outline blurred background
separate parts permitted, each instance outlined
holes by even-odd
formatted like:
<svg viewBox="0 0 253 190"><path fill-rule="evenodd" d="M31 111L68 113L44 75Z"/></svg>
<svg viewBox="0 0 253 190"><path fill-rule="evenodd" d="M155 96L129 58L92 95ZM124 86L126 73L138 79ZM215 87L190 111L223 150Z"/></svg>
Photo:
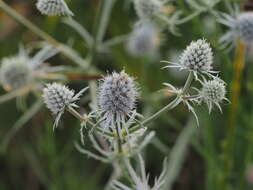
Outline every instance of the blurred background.
<svg viewBox="0 0 253 190"><path fill-rule="evenodd" d="M240 84L240 93L235 104L223 104L223 115L216 110L210 114L205 106L198 107L196 111L199 117L200 125L186 144L187 148L178 160L180 160L172 188L174 190L249 190L253 188L253 77L253 61L252 57L253 51L249 51L246 58ZM0 190L14 190L18 189L35 190L47 189L52 190L102 190L112 171L111 167L80 154L74 147L74 142L79 139L79 123L70 114L65 114L58 129L53 131L53 119L50 113L43 105L36 114L13 134L7 147L0 152ZM77 91L107 72L124 70L137 80L141 89L141 97L138 103L138 111L146 116L160 109L170 101L170 96L158 91L164 88L163 83L168 82L180 87L186 79L185 73L174 70L163 70L164 64L159 60L177 60L185 47L193 40L205 37L211 44L215 55L214 70L220 71L220 76L227 84L227 97L231 100L234 75L237 71L234 63L235 51L224 51L219 48L218 39L228 29L217 23L214 17L204 13L190 21L178 27L179 37L165 30L160 37L160 46L155 55L141 57L131 56L127 50L125 42L115 45L107 52L97 53L92 61L92 65L104 72L97 74L82 71L77 75L73 74L68 76L70 80L67 84ZM159 175L164 157L169 157L181 133L184 129L191 115L183 104L165 114L149 126L156 132L156 137L145 151L145 158L148 172L151 179ZM81 55L85 57L87 53L87 49L81 37L71 28L62 22L60 17L50 17L42 16L36 9L34 0L9 0L5 2L40 28L62 43L68 43ZM20 44L28 45L41 40L40 38L9 16L0 9L0 58L17 54ZM132 3L127 0L118 0L114 6L105 39L109 39L115 36L128 34L132 31L134 24L137 19ZM12 127L37 100L31 95L27 95L22 108L17 108L17 103L15 99L0 104L0 146L9 134L13 132ZM68 5L75 14L74 18L92 34L95 32L102 0L68 0ZM72 61L59 54L48 61L52 65L73 65ZM238 3L243 11L253 11L253 1L239 0L234 2ZM174 10L178 7L187 14L189 8L184 0L178 0L169 7ZM89 100L88 94L80 103L81 107L87 107ZM225 11L225 6L221 2L214 9ZM4 95L7 91L0 87L0 95ZM85 145L90 146L88 140Z"/></svg>

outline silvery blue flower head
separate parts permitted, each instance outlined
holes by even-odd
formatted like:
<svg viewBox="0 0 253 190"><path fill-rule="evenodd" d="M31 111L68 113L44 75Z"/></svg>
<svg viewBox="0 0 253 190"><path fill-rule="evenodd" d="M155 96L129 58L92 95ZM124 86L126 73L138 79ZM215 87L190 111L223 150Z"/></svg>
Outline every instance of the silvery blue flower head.
<svg viewBox="0 0 253 190"><path fill-rule="evenodd" d="M162 8L163 4L162 1L158 0L134 0L134 5L136 12L136 13L140 19L147 19L151 18L156 15L162 12Z"/></svg>
<svg viewBox="0 0 253 190"><path fill-rule="evenodd" d="M29 63L29 58L25 56L21 55L17 55L9 58L4 58L1 65L0 70L0 81L4 88L9 91L10 90L17 89L22 87L28 84L32 81L33 77L32 67Z"/></svg>
<svg viewBox="0 0 253 190"><path fill-rule="evenodd" d="M160 42L160 34L158 29L155 25L146 23L140 26L135 27L129 38L127 45L127 49L130 54L136 57L141 56L150 56L155 54L159 46Z"/></svg>
<svg viewBox="0 0 253 190"><path fill-rule="evenodd" d="M138 91L134 79L127 74L123 71L119 73L114 72L110 75L106 76L103 78L99 87L98 100L99 107L102 113L104 114L105 126L113 128L115 127L115 122L118 123L124 122L127 117L131 114L135 107L136 99L138 95Z"/></svg>
<svg viewBox="0 0 253 190"><path fill-rule="evenodd" d="M161 61L163 62L171 64L165 67L166 68L179 68L180 70L184 70L193 71L196 77L198 73L200 73L210 75L210 73L215 73L212 71L213 57L213 53L209 43L205 40L203 39L199 39L199 40L191 42L189 46L186 47L180 58L179 63L174 63L166 61Z"/></svg>
<svg viewBox="0 0 253 190"><path fill-rule="evenodd" d="M248 45L248 44L252 43L253 39L253 13L251 12L247 12L243 13L239 13L235 16L234 17L227 14L223 14L223 17L218 19L219 22L230 28L230 30L220 38L220 43L224 43L225 45L231 43L235 43L237 39L241 39L240 40Z"/></svg>
<svg viewBox="0 0 253 190"><path fill-rule="evenodd" d="M64 0L38 0L37 4L36 5L38 10L43 14L50 16L73 16L73 14L69 8L68 7Z"/></svg>
<svg viewBox="0 0 253 190"><path fill-rule="evenodd" d="M69 107L78 107L75 103L80 97L87 88L84 89L75 95L74 91L69 89L69 88L64 85L57 83L53 83L51 84L46 84L46 86L43 90L43 94L42 96L46 105L48 109L50 109L53 114L57 116L55 122L54 126L58 127L57 126L61 116L65 110L66 109Z"/></svg>
<svg viewBox="0 0 253 190"><path fill-rule="evenodd" d="M213 105L215 105L220 109L218 110L222 111L220 104L221 103L225 100L227 101L229 100L225 97L226 95L226 91L225 82L218 78L215 78L215 79L207 81L205 80L201 82L202 84L202 88L203 89L199 90L200 97L200 101L202 101L207 104L210 113L212 111L213 107Z"/></svg>

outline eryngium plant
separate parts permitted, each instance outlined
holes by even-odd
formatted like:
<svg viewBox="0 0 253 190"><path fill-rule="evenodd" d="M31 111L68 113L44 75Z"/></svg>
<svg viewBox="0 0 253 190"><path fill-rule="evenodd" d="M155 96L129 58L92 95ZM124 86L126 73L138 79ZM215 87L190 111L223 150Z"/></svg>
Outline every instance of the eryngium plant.
<svg viewBox="0 0 253 190"><path fill-rule="evenodd" d="M208 81L204 80L206 81L201 82L203 87L202 88L199 92L201 101L202 101L207 104L209 110L209 114L212 111L213 105L216 105L222 113L222 110L220 106L220 105L224 100L228 101L229 100L225 97L226 93L225 82L218 78L215 78L215 79Z"/></svg>
<svg viewBox="0 0 253 190"><path fill-rule="evenodd" d="M50 16L73 16L73 14L69 8L68 7L64 0L38 0L37 4L36 5L37 9L43 14Z"/></svg>
<svg viewBox="0 0 253 190"><path fill-rule="evenodd" d="M79 100L80 96L88 89L86 88L85 88L75 95L74 91L69 89L67 86L61 84L55 83L51 83L53 84L46 84L46 86L43 90L43 94L42 96L46 105L48 109L50 109L53 114L57 116L56 117L54 127L57 127L61 116L64 112L67 108L67 110L72 109L79 106L76 105L76 101Z"/></svg>
<svg viewBox="0 0 253 190"><path fill-rule="evenodd" d="M166 61L162 61L171 64L164 68L179 68L180 70L184 70L193 71L197 79L197 74L206 74L210 76L212 75L209 73L214 73L216 72L212 71L213 57L213 53L209 43L205 40L203 39L199 39L199 40L191 42L189 46L186 47L180 58L179 63L174 63Z"/></svg>
<svg viewBox="0 0 253 190"><path fill-rule="evenodd" d="M33 74L31 64L30 66L28 57L22 55L18 55L8 58L4 58L1 65L0 70L0 81L4 88L7 90L17 89L25 86L30 83L33 78Z"/></svg>
<svg viewBox="0 0 253 190"><path fill-rule="evenodd" d="M225 45L231 43L232 41L233 45L239 38L241 40L248 45L249 45L252 43L253 39L253 13L251 12L246 12L244 13L240 13L235 16L235 17L224 13L223 16L218 19L219 22L230 28L231 29L220 38L220 43L225 43Z"/></svg>
<svg viewBox="0 0 253 190"><path fill-rule="evenodd" d="M140 26L136 26L130 36L127 45L127 49L129 53L133 56L137 57L142 56L151 56L155 54L160 44L160 36L159 29L154 25L149 23L148 25L147 23Z"/></svg>
<svg viewBox="0 0 253 190"><path fill-rule="evenodd" d="M132 112L135 108L136 99L138 95L137 85L133 78L131 77L123 71L119 73L114 72L110 75L105 76L101 81L99 88L98 97L98 102L101 114L103 115L104 125L105 128L109 127L114 128L116 123L119 124L124 122L130 116Z"/></svg>

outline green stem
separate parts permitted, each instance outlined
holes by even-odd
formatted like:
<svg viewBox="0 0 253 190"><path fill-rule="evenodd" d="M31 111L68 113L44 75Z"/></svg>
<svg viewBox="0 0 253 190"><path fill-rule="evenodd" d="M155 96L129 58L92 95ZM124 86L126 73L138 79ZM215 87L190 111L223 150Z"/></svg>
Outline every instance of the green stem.
<svg viewBox="0 0 253 190"><path fill-rule="evenodd" d="M176 106L180 104L182 100L181 96L185 94L188 90L191 85L191 84L193 80L193 73L191 70L190 72L187 79L182 91L183 92L179 95L171 102L166 106L148 118L141 122L141 124L135 126L130 129L129 132L132 133L138 130L143 126L148 124L156 119L162 114L167 111L174 109Z"/></svg>
<svg viewBox="0 0 253 190"><path fill-rule="evenodd" d="M97 128L97 125L90 121L89 122L89 118L87 116L83 116L72 107L68 106L70 107L67 107L67 111L70 113L80 121L81 123L87 121L88 124L91 125L92 129L95 128L97 131L110 137L114 137L114 135L112 133L104 131L104 130L99 128L98 126Z"/></svg>
<svg viewBox="0 0 253 190"><path fill-rule="evenodd" d="M99 25L97 26L99 26L96 37L96 44L97 42L100 46L100 44L102 41L104 37L109 21L112 9L114 4L116 0L104 0L103 8L102 13L100 19Z"/></svg>
<svg viewBox="0 0 253 190"><path fill-rule="evenodd" d="M89 65L87 61L86 61L82 58L71 48L59 42L53 38L45 32L41 30L41 29L25 18L25 17L18 13L9 6L4 2L1 0L0 1L0 8L2 9L9 15L20 23L25 26L38 36L43 39L49 43L53 46L57 48L67 57L82 67L86 68Z"/></svg>

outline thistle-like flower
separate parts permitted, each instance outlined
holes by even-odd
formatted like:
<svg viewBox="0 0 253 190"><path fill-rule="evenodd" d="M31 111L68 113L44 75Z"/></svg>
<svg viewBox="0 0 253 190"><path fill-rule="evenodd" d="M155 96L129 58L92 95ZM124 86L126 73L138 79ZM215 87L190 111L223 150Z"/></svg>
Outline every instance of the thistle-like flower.
<svg viewBox="0 0 253 190"><path fill-rule="evenodd" d="M128 116L130 116L135 107L136 99L138 95L138 92L135 80L123 71L119 73L115 72L103 78L99 88L98 99L99 107L103 116L104 123L106 127L114 128L116 124L119 124L124 122Z"/></svg>
<svg viewBox="0 0 253 190"><path fill-rule="evenodd" d="M83 93L83 92L87 90L87 88L85 88L75 95L74 91L69 89L69 88L61 84L55 83L51 83L53 84L46 84L46 86L43 90L43 94L42 96L46 105L48 109L50 109L53 114L56 115L56 119L54 125L54 127L57 127L61 116L64 112L67 109L75 107L78 107L75 102L78 100Z"/></svg>
<svg viewBox="0 0 253 190"><path fill-rule="evenodd" d="M136 57L141 56L147 56L154 55L156 52L159 46L160 42L160 35L159 31L155 25L151 24L144 24L139 27L136 27L130 36L129 41L128 39L127 49L130 54Z"/></svg>
<svg viewBox="0 0 253 190"><path fill-rule="evenodd" d="M239 39L241 40L248 45L250 45L253 41L253 13L251 12L246 12L244 13L238 13L234 16L230 16L230 15L224 13L218 20L220 23L230 28L230 30L221 37L219 41L225 47L230 44L235 44L235 42Z"/></svg>
<svg viewBox="0 0 253 190"><path fill-rule="evenodd" d="M134 5L136 12L136 13L140 19L149 19L158 14L162 12L162 8L163 4L162 1L158 0L134 0Z"/></svg>
<svg viewBox="0 0 253 190"><path fill-rule="evenodd" d="M143 159L140 154L139 156L139 160L141 172L141 176L138 176L137 173L136 173L128 160L124 161L126 162L127 169L132 180L132 182L133 184L129 187L118 181L114 181L113 185L112 186L113 190L160 190L162 189L165 182L164 178L166 174L167 164L166 159L164 162L163 166L163 170L160 176L156 179L154 184L153 187L150 187L149 182L149 178L147 174L146 173L145 164Z"/></svg>
<svg viewBox="0 0 253 190"><path fill-rule="evenodd" d="M213 105L216 105L222 113L222 110L220 106L220 105L224 100L229 102L229 101L226 97L225 98L226 94L225 82L218 78L215 78L215 79L208 81L205 80L201 82L202 84L202 89L200 90L196 90L199 92L200 98L199 96L200 101L202 101L207 104L209 110L209 114L212 111L213 107Z"/></svg>
<svg viewBox="0 0 253 190"><path fill-rule="evenodd" d="M43 14L50 16L73 16L73 14L69 8L68 7L64 0L38 0L37 4L36 5L38 10Z"/></svg>
<svg viewBox="0 0 253 190"><path fill-rule="evenodd" d="M196 78L198 73L206 74L210 76L211 73L215 73L216 72L212 71L213 57L213 53L209 43L205 40L199 39L199 40L191 42L191 44L185 49L180 58L180 59L179 63L175 63L166 61L161 61L163 62L171 64L163 68L179 68L180 70L184 70L193 71Z"/></svg>
<svg viewBox="0 0 253 190"><path fill-rule="evenodd" d="M32 81L33 77L32 68L30 64L29 63L29 58L25 56L21 55L18 55L13 57L7 58L2 59L2 64L0 68L0 81L4 88L9 91L9 90L16 89L20 88L28 84Z"/></svg>
<svg viewBox="0 0 253 190"><path fill-rule="evenodd" d="M58 53L58 49L53 49L52 46L47 46L38 52L34 57L30 58L25 50L22 46L21 46L18 54L14 56L10 57L4 58L1 60L0 73L0 82L4 89L8 91L16 89L22 88L29 86L33 86L35 79L46 75L46 73L53 72L63 68L57 67L50 67L46 65L42 65L44 62L46 60Z"/></svg>

